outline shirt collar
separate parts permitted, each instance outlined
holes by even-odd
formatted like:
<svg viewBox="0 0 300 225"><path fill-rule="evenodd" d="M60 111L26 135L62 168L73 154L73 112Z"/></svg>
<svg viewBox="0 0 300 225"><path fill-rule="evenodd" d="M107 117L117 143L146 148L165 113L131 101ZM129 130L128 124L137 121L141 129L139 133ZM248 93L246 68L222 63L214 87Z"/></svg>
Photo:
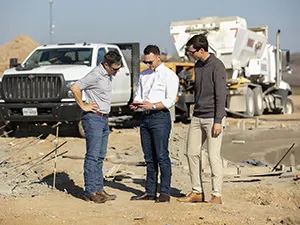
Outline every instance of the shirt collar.
<svg viewBox="0 0 300 225"><path fill-rule="evenodd" d="M110 76L104 67L102 63L100 63L99 66L101 73L101 75L106 76Z"/></svg>
<svg viewBox="0 0 300 225"><path fill-rule="evenodd" d="M162 63L153 71L156 72L160 72L164 66L164 63Z"/></svg>

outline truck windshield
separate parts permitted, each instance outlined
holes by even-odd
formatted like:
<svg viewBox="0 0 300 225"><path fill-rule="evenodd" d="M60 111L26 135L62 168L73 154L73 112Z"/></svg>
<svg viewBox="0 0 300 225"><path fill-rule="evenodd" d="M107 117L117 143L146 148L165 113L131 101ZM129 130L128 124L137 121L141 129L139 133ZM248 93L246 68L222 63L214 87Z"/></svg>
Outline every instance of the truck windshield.
<svg viewBox="0 0 300 225"><path fill-rule="evenodd" d="M78 65L84 65L91 66L92 54L92 48L52 48L50 49L40 49L35 51L28 59L25 63L26 66L32 65L36 65L40 66L45 65L67 65L71 64Z"/></svg>

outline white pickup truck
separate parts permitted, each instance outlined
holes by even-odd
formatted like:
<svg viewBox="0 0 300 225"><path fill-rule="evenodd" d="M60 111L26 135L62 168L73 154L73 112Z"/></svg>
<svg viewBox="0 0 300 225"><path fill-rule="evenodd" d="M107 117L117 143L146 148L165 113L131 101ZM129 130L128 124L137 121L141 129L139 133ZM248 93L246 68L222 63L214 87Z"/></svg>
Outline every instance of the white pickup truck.
<svg viewBox="0 0 300 225"><path fill-rule="evenodd" d="M139 47L139 43L109 44L93 44L83 43L79 44L69 43L64 44L48 45L44 45L37 48L19 65L16 59L10 59L11 68L5 71L1 79L0 92L0 121L5 122L9 121L10 128L14 129L23 124L32 124L45 123L52 125L58 122L65 122L77 125L81 118L81 111L74 99L72 93L69 88L74 82L84 76L102 61L105 53L111 50L117 51L122 55L123 67L119 70L118 75L113 78L112 110L111 117L131 114L128 104L131 100L137 84L140 70Z"/></svg>

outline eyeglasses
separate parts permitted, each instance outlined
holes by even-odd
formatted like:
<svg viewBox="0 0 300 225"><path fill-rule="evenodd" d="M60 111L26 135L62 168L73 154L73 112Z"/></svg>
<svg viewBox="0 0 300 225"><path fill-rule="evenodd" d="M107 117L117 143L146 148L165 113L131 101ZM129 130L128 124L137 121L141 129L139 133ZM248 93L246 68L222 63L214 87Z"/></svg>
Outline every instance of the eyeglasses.
<svg viewBox="0 0 300 225"><path fill-rule="evenodd" d="M114 70L115 71L121 70L119 69L123 66L121 66L118 68L113 68L111 65L110 68Z"/></svg>
<svg viewBox="0 0 300 225"><path fill-rule="evenodd" d="M147 64L152 65L154 61L155 61L157 57L151 61L143 61L144 64L149 65Z"/></svg>
<svg viewBox="0 0 300 225"><path fill-rule="evenodd" d="M186 53L192 55L193 55L200 50L189 51L191 50L186 49Z"/></svg>

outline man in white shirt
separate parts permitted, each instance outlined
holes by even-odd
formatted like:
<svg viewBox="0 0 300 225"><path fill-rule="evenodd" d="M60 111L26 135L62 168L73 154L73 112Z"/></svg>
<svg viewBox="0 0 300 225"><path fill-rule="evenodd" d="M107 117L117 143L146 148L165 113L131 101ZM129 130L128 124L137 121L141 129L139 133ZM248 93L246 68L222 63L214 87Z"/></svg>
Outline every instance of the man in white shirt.
<svg viewBox="0 0 300 225"><path fill-rule="evenodd" d="M145 161L147 165L146 190L144 195L134 196L130 200L156 200L156 202L170 202L171 168L171 163L168 150L169 138L171 127L171 119L169 110L175 103L179 84L179 80L176 74L162 63L159 48L154 45L148 45L144 50L144 62L148 67L148 69L144 70L140 75L137 91L134 100L131 105L131 109L135 110L141 107L144 111L141 120L140 128L141 142ZM158 174L158 166L160 170L160 195L156 199Z"/></svg>

